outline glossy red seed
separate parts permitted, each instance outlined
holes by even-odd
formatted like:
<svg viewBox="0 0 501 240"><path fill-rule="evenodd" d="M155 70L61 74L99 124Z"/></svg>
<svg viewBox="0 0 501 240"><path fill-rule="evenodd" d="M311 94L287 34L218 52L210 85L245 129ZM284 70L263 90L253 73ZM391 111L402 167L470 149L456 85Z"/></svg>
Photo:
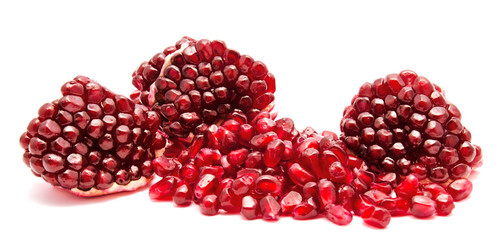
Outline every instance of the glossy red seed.
<svg viewBox="0 0 501 240"><path fill-rule="evenodd" d="M307 171L297 163L294 163L289 167L288 172L289 176L294 183L300 186L304 186L307 182L313 181L315 178L311 173Z"/></svg>
<svg viewBox="0 0 501 240"><path fill-rule="evenodd" d="M275 196L281 193L282 189L282 185L280 181L275 177L271 175L260 175L255 181L254 191L258 194L265 195L265 194L269 194Z"/></svg>
<svg viewBox="0 0 501 240"><path fill-rule="evenodd" d="M210 174L206 174L202 176L201 176L198 181L195 185L193 190L195 198L200 199L201 199L210 194L214 194L216 190L218 185L218 180L214 175Z"/></svg>
<svg viewBox="0 0 501 240"><path fill-rule="evenodd" d="M384 208L390 212L391 216L403 216L408 214L410 208L409 201L406 199L399 197L395 197L397 198L387 198L382 200L378 205L379 206L383 208Z"/></svg>
<svg viewBox="0 0 501 240"><path fill-rule="evenodd" d="M263 163L268 167L273 167L277 166L280 161L285 150L285 146L282 140L278 139L272 141L268 144L264 153Z"/></svg>
<svg viewBox="0 0 501 240"><path fill-rule="evenodd" d="M449 194L445 193L441 193L433 197L434 202L435 200L436 206L436 211L437 215L443 216L450 215L455 206L453 197Z"/></svg>
<svg viewBox="0 0 501 240"><path fill-rule="evenodd" d="M212 216L217 214L219 209L218 200L216 195L212 194L204 197L203 198L200 203L200 209L201 213L208 216Z"/></svg>
<svg viewBox="0 0 501 240"><path fill-rule="evenodd" d="M455 201L460 201L466 198L471 194L473 187L472 183L467 179L457 179L449 184L446 189L447 192L452 196Z"/></svg>
<svg viewBox="0 0 501 240"><path fill-rule="evenodd" d="M384 228L390 223L391 217L389 211L383 208L372 206L363 212L361 216L364 222L372 226L379 228Z"/></svg>
<svg viewBox="0 0 501 240"><path fill-rule="evenodd" d="M436 210L436 205L434 201L428 197L419 195L417 195L412 198L411 203L411 212L413 216L420 218L426 218L431 216L435 214Z"/></svg>
<svg viewBox="0 0 501 240"><path fill-rule="evenodd" d="M373 206L375 206L375 205L374 201L370 198L364 195L355 195L353 199L353 204L352 206L354 214L359 216L368 209Z"/></svg>
<svg viewBox="0 0 501 240"><path fill-rule="evenodd" d="M330 204L325 207L326 216L329 220L338 225L348 225L352 220L353 216L351 212L347 210L342 206L333 204Z"/></svg>
<svg viewBox="0 0 501 240"><path fill-rule="evenodd" d="M265 196L259 201L261 213L264 220L278 220L278 219L280 215L281 209L280 205L274 197L270 196Z"/></svg>
<svg viewBox="0 0 501 240"><path fill-rule="evenodd" d="M183 183L178 185L173 195L173 201L179 206L186 206L192 203L193 193L189 185L185 183Z"/></svg>
<svg viewBox="0 0 501 240"><path fill-rule="evenodd" d="M305 201L299 204L293 209L292 213L292 217L295 219L302 220L309 219L313 218L318 215L317 207L313 199L314 198L310 198Z"/></svg>
<svg viewBox="0 0 501 240"><path fill-rule="evenodd" d="M246 196L242 198L242 201L241 206L242 204L241 211L242 216L249 220L257 218L259 213L259 208L258 201L254 198L251 196Z"/></svg>
<svg viewBox="0 0 501 240"><path fill-rule="evenodd" d="M280 205L282 210L282 214L286 215L290 214L295 207L302 202L302 198L301 194L295 191L290 191L281 198Z"/></svg>
<svg viewBox="0 0 501 240"><path fill-rule="evenodd" d="M416 195L419 185L419 179L413 175L411 174L410 173L395 189L395 193L396 191L397 196L407 199L409 199Z"/></svg>
<svg viewBox="0 0 501 240"><path fill-rule="evenodd" d="M317 188L318 186L318 197L320 205L320 209L324 209L327 205L336 203L336 195L337 191L335 186L334 183L326 179L321 179L318 183Z"/></svg>
<svg viewBox="0 0 501 240"><path fill-rule="evenodd" d="M173 196L174 195L180 181L180 179L176 177L172 176L167 176L151 186L149 190L149 196L151 199L158 200L171 200Z"/></svg>

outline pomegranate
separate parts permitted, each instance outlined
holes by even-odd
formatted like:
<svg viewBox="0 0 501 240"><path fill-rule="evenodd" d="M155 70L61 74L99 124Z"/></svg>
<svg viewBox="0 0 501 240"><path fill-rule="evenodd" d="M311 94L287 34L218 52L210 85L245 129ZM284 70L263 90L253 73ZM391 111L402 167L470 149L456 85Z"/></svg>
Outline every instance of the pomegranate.
<svg viewBox="0 0 501 240"><path fill-rule="evenodd" d="M226 46L225 42L218 40L211 41L206 39L196 40L188 37L184 37L173 46L169 46L162 52L156 54L148 61L141 64L132 75L132 83L138 89L130 96L137 102L150 107L161 115L162 119L161 129L169 136L175 138L186 138L191 133L195 133L202 124L212 124L221 119L235 110L248 115L253 115L262 110L271 110L274 105L275 79L263 62L254 59L250 56L242 54Z"/></svg>
<svg viewBox="0 0 501 240"><path fill-rule="evenodd" d="M50 103L43 104L38 111L38 116L29 123L27 130L20 138L20 144L25 151L24 160L35 176L41 177L50 184L66 189L79 196L89 197L124 191L131 191L143 186L152 179L154 173L152 163L157 151L164 148L166 141L157 131L160 124L160 117L156 112L148 110L145 106L135 104L129 99L121 95L117 95L87 77L77 76L71 81L67 82L61 87L62 97Z"/></svg>
<svg viewBox="0 0 501 240"><path fill-rule="evenodd" d="M353 99L351 105L345 108L341 124L342 138L347 147L364 160L373 172L393 172L403 175L413 174L421 180L426 179L439 183L444 183L450 179L467 178L473 168L479 166L481 152L479 147L471 143L471 133L461 124L461 113L455 105L446 99L443 90L424 77L418 76L415 72L406 70L398 74L390 74L371 83L366 83L361 86L358 93Z"/></svg>

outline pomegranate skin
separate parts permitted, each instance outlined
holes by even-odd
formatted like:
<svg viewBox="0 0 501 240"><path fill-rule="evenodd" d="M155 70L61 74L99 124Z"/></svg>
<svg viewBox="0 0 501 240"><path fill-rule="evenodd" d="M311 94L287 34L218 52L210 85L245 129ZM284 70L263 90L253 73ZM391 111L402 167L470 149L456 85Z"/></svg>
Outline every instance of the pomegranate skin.
<svg viewBox="0 0 501 240"><path fill-rule="evenodd" d="M135 104L129 99L121 95L115 94L95 81L83 76L77 76L71 81L67 82L61 87L62 97L50 103L43 104L38 111L38 117L33 119L29 124L26 132L21 135L20 144L25 151L24 155L32 172L52 185L66 189L79 196L87 197L103 195L118 192L135 190L145 185L151 180L154 173L152 163L157 151L165 147L166 141L157 131L160 125L160 116L144 106Z"/></svg>

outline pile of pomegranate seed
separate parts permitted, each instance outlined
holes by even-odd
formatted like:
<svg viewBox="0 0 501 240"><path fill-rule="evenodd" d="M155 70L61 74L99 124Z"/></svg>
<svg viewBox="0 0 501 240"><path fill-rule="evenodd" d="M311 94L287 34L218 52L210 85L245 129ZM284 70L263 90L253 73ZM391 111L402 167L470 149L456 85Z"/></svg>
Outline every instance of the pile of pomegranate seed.
<svg viewBox="0 0 501 240"><path fill-rule="evenodd" d="M135 104L129 99L121 95L116 95L89 78L82 76L78 76L73 80L66 83L61 87L63 97L50 103L43 104L38 111L38 117L33 119L29 124L26 132L21 135L20 144L25 150L23 157L25 164L30 167L34 175L41 177L50 184L71 190L75 194L82 196L96 196L115 192L130 191L145 185L153 176L152 160L155 156L155 151L164 148L166 141L157 131L160 124L160 118L156 112L148 110L145 106Z"/></svg>
<svg viewBox="0 0 501 240"><path fill-rule="evenodd" d="M363 85L343 113L340 138L330 130L318 133L310 126L299 132L290 118L275 119L277 114L270 112L274 106L275 79L264 64L227 47L223 41L195 40L185 36L174 45L155 55L134 72L132 83L138 90L131 94L131 99L113 93L87 77L79 76L62 86L60 99L43 105L20 138L20 143L24 150L23 160L33 173L51 184L81 196L97 196L116 192L136 190L152 179L155 173L161 179L149 188L149 197L157 201L171 201L180 206L189 206L193 201L204 215L215 215L221 212L239 213L247 219L278 220L282 215L301 220L324 217L338 225L347 225L352 221L353 215L361 217L365 223L378 228L385 228L394 216L412 215L418 218L449 215L455 207L454 202L468 198L473 187L468 178L471 172L482 165L482 149L471 143L471 134L461 123L460 110L446 99L442 90L427 79L411 71L392 74Z"/></svg>

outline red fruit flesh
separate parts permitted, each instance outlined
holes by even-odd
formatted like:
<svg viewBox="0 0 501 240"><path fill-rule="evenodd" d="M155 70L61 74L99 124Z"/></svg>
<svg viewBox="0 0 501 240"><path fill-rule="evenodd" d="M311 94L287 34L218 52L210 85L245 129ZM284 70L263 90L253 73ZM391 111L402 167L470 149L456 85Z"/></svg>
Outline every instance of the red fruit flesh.
<svg viewBox="0 0 501 240"><path fill-rule="evenodd" d="M197 41L188 37L183 37L175 46L169 47L163 52L155 55L147 62L142 63L133 74L132 84L138 89L138 93L133 94L138 102L150 107L159 113L162 118L162 130L171 137L184 138L195 131L203 123L210 125L218 120L223 119L236 108L249 116L251 113L262 110L272 110L274 103L275 79L262 62L253 60L250 56L241 54L227 47L223 41L217 40L211 41L203 39Z"/></svg>
<svg viewBox="0 0 501 240"><path fill-rule="evenodd" d="M403 71L399 74L391 74L384 78L377 79L372 83L366 83L360 88L359 92L353 99L352 104L345 109L341 125L341 136L347 147L363 159L375 172L393 172L403 175L413 174L420 179L427 178L434 182L443 183L450 179L467 178L473 168L478 166L476 158L476 146L471 143L471 138L468 131L461 123L461 115L457 107L447 100L442 90L428 80L411 71Z"/></svg>
<svg viewBox="0 0 501 240"><path fill-rule="evenodd" d="M141 187L151 180L153 174L152 161L155 155L155 151L162 149L165 145L165 140L157 132L160 122L160 118L157 114L143 106L135 104L124 96L117 95L87 77L79 76L63 85L61 89L63 97L50 103L44 104L39 110L39 116L30 122L25 133L21 135L20 144L25 150L25 157L34 173L53 185L68 189L74 194L85 197L96 196L124 191L131 191Z"/></svg>

